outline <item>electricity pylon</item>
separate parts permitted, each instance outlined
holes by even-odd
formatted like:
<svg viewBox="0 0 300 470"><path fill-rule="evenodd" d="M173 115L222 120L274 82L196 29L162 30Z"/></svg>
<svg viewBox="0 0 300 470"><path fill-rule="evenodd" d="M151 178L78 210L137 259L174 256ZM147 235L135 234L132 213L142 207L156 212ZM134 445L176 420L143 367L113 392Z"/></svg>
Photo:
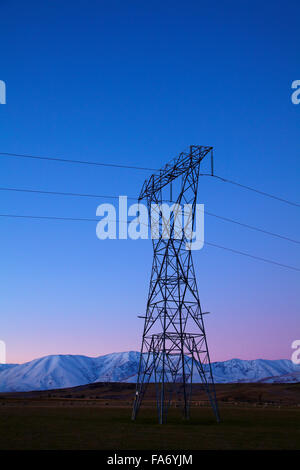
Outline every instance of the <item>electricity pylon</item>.
<svg viewBox="0 0 300 470"><path fill-rule="evenodd" d="M146 313L144 318L144 326L136 392L131 419L135 420L142 402L148 383L153 380L156 385L157 408L159 423L164 424L167 419L167 414L174 391L183 395L183 416L188 420L192 388L193 375L198 372L203 387L207 394L217 420L219 422L219 414L203 318L204 313L201 308L191 251L190 246L191 233L194 229L200 163L207 154L211 154L211 166L212 164L212 147L191 146L188 151L180 154L177 158L166 165L158 174L153 174L144 184L138 201L146 199L150 219L154 255ZM156 222L161 213L162 204L170 201L175 203L167 221L163 217L161 230L157 230ZM188 220L184 228L189 224L189 230L178 231L178 216L183 206L190 209ZM169 230L167 238L165 230Z"/></svg>

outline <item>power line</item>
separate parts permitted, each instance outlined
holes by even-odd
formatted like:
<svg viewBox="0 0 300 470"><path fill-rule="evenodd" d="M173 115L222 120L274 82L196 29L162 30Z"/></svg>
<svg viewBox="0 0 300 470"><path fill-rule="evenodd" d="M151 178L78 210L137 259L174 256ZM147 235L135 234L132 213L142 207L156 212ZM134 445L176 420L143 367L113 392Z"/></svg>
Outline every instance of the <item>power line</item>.
<svg viewBox="0 0 300 470"><path fill-rule="evenodd" d="M204 212L205 214L225 221L231 223L253 230L269 235L275 237L288 241L298 244L300 244L300 241L295 239L290 238L279 234L262 229L258 227L243 223L239 221L229 218L225 217L209 212L205 210Z"/></svg>
<svg viewBox="0 0 300 470"><path fill-rule="evenodd" d="M227 247L222 246L217 244L205 241L204 243L207 245L228 251L237 254L241 255L257 260L284 268L296 271L300 271L300 268L295 267L290 265L280 263L269 259L256 256L251 254ZM94 222L99 222L99 219L91 218L80 218L68 217L46 216L20 215L11 214L0 214L0 217L28 219L34 219L62 221L71 221ZM124 221L118 220L113 221L118 222L124 223ZM130 221L125 222L130 224Z"/></svg>
<svg viewBox="0 0 300 470"><path fill-rule="evenodd" d="M215 247L238 254L248 257L258 260L276 265L282 267L290 269L297 271L300 271L300 268L295 267L290 265L286 265L281 263L254 255L244 252L230 248L208 242L203 242L206 244Z"/></svg>
<svg viewBox="0 0 300 470"><path fill-rule="evenodd" d="M216 175L212 175L213 177L218 179L224 182L226 182L251 191L259 194L285 203L296 207L300 207L300 204L293 201L288 200L274 195L257 189L237 182L232 180L226 179L222 177Z"/></svg>
<svg viewBox="0 0 300 470"><path fill-rule="evenodd" d="M42 156L26 154L21 154L4 152L0 152L0 155L4 157L13 157L42 160L58 162L78 164L91 165L95 166L108 167L128 169L140 170L145 171L160 171L156 168L145 167L141 167L132 165L114 164L105 162L97 162L82 160L67 159L63 158ZM201 174L201 176L211 176L222 181L248 190L284 203L291 205L295 207L300 207L300 204L275 195L258 189L217 175L205 174Z"/></svg>
<svg viewBox="0 0 300 470"><path fill-rule="evenodd" d="M0 214L0 217L15 218L29 219L54 220L70 221L97 222L99 221L99 219L89 218L77 218L69 217L49 216L40 216L26 215L6 214Z"/></svg>
<svg viewBox="0 0 300 470"><path fill-rule="evenodd" d="M90 194L82 193L66 192L50 191L30 189L16 188L0 187L0 191L23 192L27 193L64 196L78 197L93 198L97 198L118 199L119 196L108 195ZM254 226L240 222L240 221L225 217L219 215L205 210L205 214L212 217L231 223L253 230L284 240L298 244L300 244L300 241L279 234ZM127 197L128 200L133 200L137 202L138 198L131 197ZM172 200L168 202L173 202Z"/></svg>
<svg viewBox="0 0 300 470"><path fill-rule="evenodd" d="M33 193L49 195L68 196L76 197L97 198L118 199L119 199L119 196L107 195L92 194L84 193L64 192L54 191L39 190L24 188L16 188L0 187L0 191L22 192L29 193ZM139 199L137 198L131 197L127 197L127 199L136 201Z"/></svg>
<svg viewBox="0 0 300 470"><path fill-rule="evenodd" d="M131 165L114 164L99 162L81 160L67 159L61 158L32 155L24 154L19 154L3 152L0 152L0 155L5 156L22 158L33 159L44 160L58 162L89 165L99 166L119 168L130 169L149 171L159 171L156 169L152 168L135 166Z"/></svg>

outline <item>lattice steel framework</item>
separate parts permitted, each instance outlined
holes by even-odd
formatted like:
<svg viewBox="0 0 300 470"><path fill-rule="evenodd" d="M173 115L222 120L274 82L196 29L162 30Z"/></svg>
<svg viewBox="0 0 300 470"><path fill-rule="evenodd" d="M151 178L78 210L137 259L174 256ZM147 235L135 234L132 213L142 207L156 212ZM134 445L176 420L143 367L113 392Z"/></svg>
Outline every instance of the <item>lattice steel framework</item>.
<svg viewBox="0 0 300 470"><path fill-rule="evenodd" d="M170 229L170 237L165 239L161 230L157 239L152 239L154 253L147 307L145 316L141 316L144 320L144 326L136 392L131 419L136 419L149 381L154 381L156 385L158 419L161 424L166 422L168 409L175 392L182 394L183 416L188 419L191 398L193 375L198 373L217 420L219 421L219 415L211 366L205 331L203 317L206 312L202 312L198 291L191 250L186 249L186 244L190 241L183 230L180 237L176 233L176 218L171 215L169 219ZM211 154L212 165L212 147L191 146L188 151L181 154L162 169L159 174L152 175L144 184L139 199L140 201L146 199L150 217L153 208L171 200L179 205L190 204L193 230L194 228L200 164L206 155ZM170 189L169 197L164 195ZM174 191L175 182L178 188Z"/></svg>

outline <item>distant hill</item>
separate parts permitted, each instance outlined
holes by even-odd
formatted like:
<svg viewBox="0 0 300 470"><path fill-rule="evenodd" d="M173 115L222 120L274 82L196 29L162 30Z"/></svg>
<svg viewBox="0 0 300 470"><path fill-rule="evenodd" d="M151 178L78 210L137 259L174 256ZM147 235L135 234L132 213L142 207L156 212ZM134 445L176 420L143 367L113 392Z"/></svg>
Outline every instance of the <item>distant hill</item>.
<svg viewBox="0 0 300 470"><path fill-rule="evenodd" d="M94 358L85 356L73 355L51 355L22 364L0 364L0 392L10 392L57 389L77 386L97 382L124 382L131 383L136 382L140 353L135 351L114 353ZM212 367L215 383L222 383L263 382L270 383L293 383L300 382L300 366L287 359L275 360L247 360L233 359L228 361L212 363ZM194 383L200 382L199 374L194 374Z"/></svg>

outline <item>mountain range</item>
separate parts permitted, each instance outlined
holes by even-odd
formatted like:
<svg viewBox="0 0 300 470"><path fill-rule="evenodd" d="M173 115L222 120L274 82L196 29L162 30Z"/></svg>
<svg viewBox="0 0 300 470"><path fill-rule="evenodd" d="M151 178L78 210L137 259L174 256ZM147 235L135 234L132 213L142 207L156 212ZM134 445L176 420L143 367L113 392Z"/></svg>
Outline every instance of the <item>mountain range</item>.
<svg viewBox="0 0 300 470"><path fill-rule="evenodd" d="M57 389L77 386L95 382L136 382L140 353L135 351L128 352L114 353L97 357L91 357L76 355L50 355L22 364L0 364L0 392L10 392ZM216 383L256 382L273 383L291 383L300 382L300 365L296 365L291 361L286 359L276 360L268 360L262 359L250 360L233 359L222 362L212 363L213 376ZM200 376L195 373L193 381L200 382Z"/></svg>

